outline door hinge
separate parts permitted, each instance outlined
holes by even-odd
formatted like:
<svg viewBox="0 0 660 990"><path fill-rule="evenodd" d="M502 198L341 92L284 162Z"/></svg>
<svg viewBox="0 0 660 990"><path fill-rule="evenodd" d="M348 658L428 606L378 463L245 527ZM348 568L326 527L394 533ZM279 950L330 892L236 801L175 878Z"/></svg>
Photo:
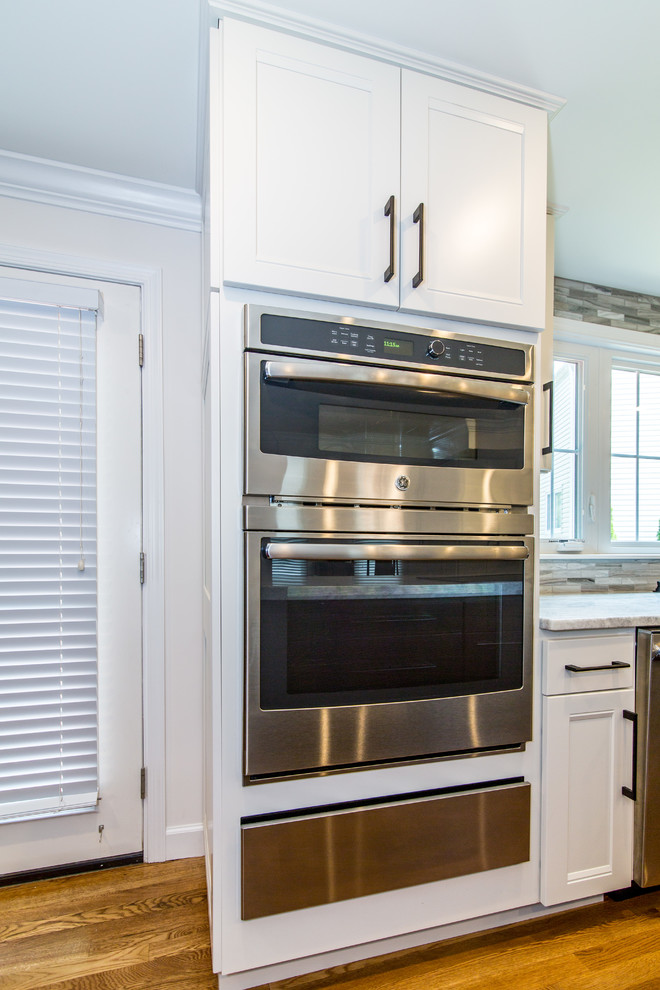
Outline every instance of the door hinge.
<svg viewBox="0 0 660 990"><path fill-rule="evenodd" d="M140 773L140 796L143 801L146 796L146 768L142 766Z"/></svg>
<svg viewBox="0 0 660 990"><path fill-rule="evenodd" d="M143 368L144 362L144 336L141 332L138 336L138 348L139 366Z"/></svg>
<svg viewBox="0 0 660 990"><path fill-rule="evenodd" d="M144 584L145 580L145 556L144 552L140 552L139 559L139 568L140 584Z"/></svg>

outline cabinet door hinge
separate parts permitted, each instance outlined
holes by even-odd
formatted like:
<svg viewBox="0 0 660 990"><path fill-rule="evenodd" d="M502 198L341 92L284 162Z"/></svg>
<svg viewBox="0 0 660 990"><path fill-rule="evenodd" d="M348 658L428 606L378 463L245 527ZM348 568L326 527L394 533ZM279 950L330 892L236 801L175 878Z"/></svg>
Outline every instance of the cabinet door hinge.
<svg viewBox="0 0 660 990"><path fill-rule="evenodd" d="M144 336L141 332L138 336L138 348L139 366L143 368L144 362Z"/></svg>
<svg viewBox="0 0 660 990"><path fill-rule="evenodd" d="M145 556L144 552L140 552L139 559L139 568L140 584L144 584L145 580Z"/></svg>
<svg viewBox="0 0 660 990"><path fill-rule="evenodd" d="M143 801L146 796L146 768L142 766L140 773L140 796Z"/></svg>

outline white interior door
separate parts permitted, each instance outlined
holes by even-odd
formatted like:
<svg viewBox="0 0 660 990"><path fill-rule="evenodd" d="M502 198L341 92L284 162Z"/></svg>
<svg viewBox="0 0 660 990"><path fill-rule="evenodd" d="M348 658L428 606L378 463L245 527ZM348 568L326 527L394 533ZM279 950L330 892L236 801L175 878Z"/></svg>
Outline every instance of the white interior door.
<svg viewBox="0 0 660 990"><path fill-rule="evenodd" d="M140 778L142 763L142 681L140 552L142 535L141 480L142 450L141 425L141 375L138 358L138 336L140 329L140 288L112 283L97 283L103 305L97 321L96 344L96 454L97 508L98 800L91 810L75 813L58 813L48 817L0 822L0 875L136 853L142 851L142 806ZM0 268L0 276L82 287L93 286L89 279L78 280Z"/></svg>

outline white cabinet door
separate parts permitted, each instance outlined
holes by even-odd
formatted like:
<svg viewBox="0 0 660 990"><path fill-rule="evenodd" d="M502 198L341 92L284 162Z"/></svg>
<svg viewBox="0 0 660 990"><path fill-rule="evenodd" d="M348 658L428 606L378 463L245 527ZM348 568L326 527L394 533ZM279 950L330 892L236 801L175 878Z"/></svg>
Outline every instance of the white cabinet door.
<svg viewBox="0 0 660 990"><path fill-rule="evenodd" d="M399 300L398 257L394 263L395 275L385 282L385 273L390 263L390 231L395 229L399 213L400 70L394 66L274 31L227 19L223 25L224 187L224 283L253 286L302 295L327 297L396 308ZM389 197L395 196L395 216L383 215Z"/></svg>
<svg viewBox="0 0 660 990"><path fill-rule="evenodd" d="M402 239L401 308L412 312L435 313L465 319L543 329L545 315L546 241L546 115L544 111L405 69L402 73ZM414 221L419 205L423 203L423 223Z"/></svg>
<svg viewBox="0 0 660 990"><path fill-rule="evenodd" d="M622 713L634 710L634 689L630 689L555 696L543 698L543 781L541 859L541 903L549 905L595 895L628 886L632 877L633 802L622 793L622 786L632 787L632 724Z"/></svg>

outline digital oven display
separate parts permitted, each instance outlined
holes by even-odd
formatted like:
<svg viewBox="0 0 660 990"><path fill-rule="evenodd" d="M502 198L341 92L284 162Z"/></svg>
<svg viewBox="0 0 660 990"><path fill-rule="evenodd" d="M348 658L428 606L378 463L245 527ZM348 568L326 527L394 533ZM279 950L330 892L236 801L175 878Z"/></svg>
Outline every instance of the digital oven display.
<svg viewBox="0 0 660 990"><path fill-rule="evenodd" d="M406 340L383 338L384 355L412 357L414 353L413 342Z"/></svg>

